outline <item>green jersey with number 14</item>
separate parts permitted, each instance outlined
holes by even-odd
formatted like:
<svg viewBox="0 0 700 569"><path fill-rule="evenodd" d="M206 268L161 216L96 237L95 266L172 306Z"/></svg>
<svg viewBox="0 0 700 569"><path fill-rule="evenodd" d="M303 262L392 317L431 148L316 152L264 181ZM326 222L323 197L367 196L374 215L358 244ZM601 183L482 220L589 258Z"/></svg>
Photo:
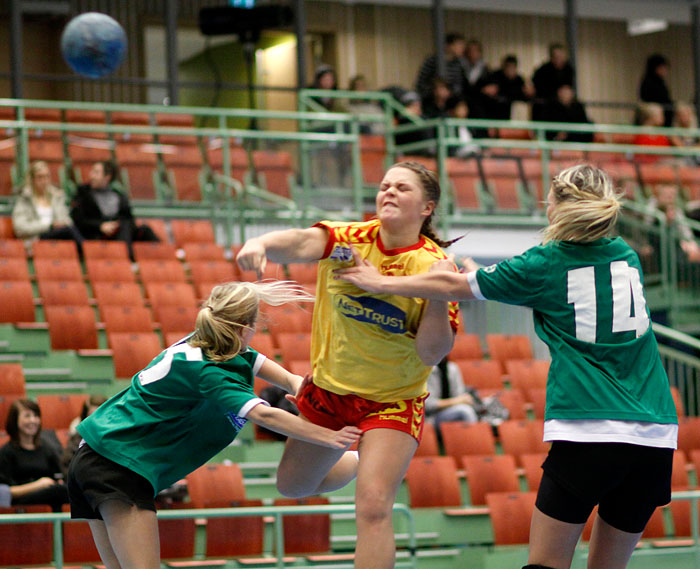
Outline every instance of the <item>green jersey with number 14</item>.
<svg viewBox="0 0 700 569"><path fill-rule="evenodd" d="M600 419L668 424L677 422L676 411L651 327L642 284L641 268L636 253L620 238L604 238L591 243L553 242L532 248L521 255L470 274L469 281L475 297L533 307L536 333L549 346L552 359L548 380L545 420Z"/></svg>

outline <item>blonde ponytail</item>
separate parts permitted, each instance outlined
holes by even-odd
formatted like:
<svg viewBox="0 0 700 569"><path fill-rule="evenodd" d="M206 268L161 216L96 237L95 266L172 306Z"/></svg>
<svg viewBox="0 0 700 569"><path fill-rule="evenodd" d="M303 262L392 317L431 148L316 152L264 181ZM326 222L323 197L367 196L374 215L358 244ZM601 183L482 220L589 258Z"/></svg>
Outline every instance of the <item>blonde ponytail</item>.
<svg viewBox="0 0 700 569"><path fill-rule="evenodd" d="M550 214L550 224L544 231L543 242L558 241L592 242L609 234L616 223L621 206L620 195L616 192L610 179L605 172L591 165L583 164L565 169L554 178L549 190L553 195L554 206Z"/></svg>
<svg viewBox="0 0 700 569"><path fill-rule="evenodd" d="M243 348L242 331L254 327L257 318L260 301L275 306L290 302L313 302L314 298L295 283L287 281L268 280L257 282L232 282L219 285L214 288L197 315L194 334L189 341L189 345L202 348L206 356L212 361L222 361L235 357Z"/></svg>

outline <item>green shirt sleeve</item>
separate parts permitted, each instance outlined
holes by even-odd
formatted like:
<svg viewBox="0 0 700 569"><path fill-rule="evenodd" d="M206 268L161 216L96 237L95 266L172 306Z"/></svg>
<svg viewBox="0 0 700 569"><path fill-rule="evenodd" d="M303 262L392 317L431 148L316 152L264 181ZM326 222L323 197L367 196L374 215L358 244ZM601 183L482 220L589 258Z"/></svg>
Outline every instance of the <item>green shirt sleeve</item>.
<svg viewBox="0 0 700 569"><path fill-rule="evenodd" d="M469 283L476 298L499 301L503 303L536 307L546 289L545 285L549 268L549 258L546 247L538 246L530 249L522 254L494 265L480 269L469 274Z"/></svg>

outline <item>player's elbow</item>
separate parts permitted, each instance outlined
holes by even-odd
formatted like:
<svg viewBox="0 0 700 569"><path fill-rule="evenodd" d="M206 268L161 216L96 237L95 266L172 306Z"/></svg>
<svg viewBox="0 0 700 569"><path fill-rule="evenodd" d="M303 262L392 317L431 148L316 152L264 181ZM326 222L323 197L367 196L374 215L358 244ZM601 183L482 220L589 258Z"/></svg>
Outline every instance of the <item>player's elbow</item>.
<svg viewBox="0 0 700 569"><path fill-rule="evenodd" d="M443 342L436 341L434 342L425 342L416 349L419 358L424 365L432 367L440 363L451 350L452 344L447 345Z"/></svg>

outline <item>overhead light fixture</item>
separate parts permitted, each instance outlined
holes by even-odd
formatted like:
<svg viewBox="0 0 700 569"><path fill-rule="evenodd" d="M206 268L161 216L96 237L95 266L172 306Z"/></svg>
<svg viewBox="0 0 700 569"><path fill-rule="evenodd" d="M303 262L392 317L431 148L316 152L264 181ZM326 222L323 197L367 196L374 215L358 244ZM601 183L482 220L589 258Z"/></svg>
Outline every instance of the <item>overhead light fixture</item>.
<svg viewBox="0 0 700 569"><path fill-rule="evenodd" d="M630 36L634 36L658 32L666 30L668 27L668 21L654 18L646 18L642 19L637 19L628 21L627 28L628 33Z"/></svg>

